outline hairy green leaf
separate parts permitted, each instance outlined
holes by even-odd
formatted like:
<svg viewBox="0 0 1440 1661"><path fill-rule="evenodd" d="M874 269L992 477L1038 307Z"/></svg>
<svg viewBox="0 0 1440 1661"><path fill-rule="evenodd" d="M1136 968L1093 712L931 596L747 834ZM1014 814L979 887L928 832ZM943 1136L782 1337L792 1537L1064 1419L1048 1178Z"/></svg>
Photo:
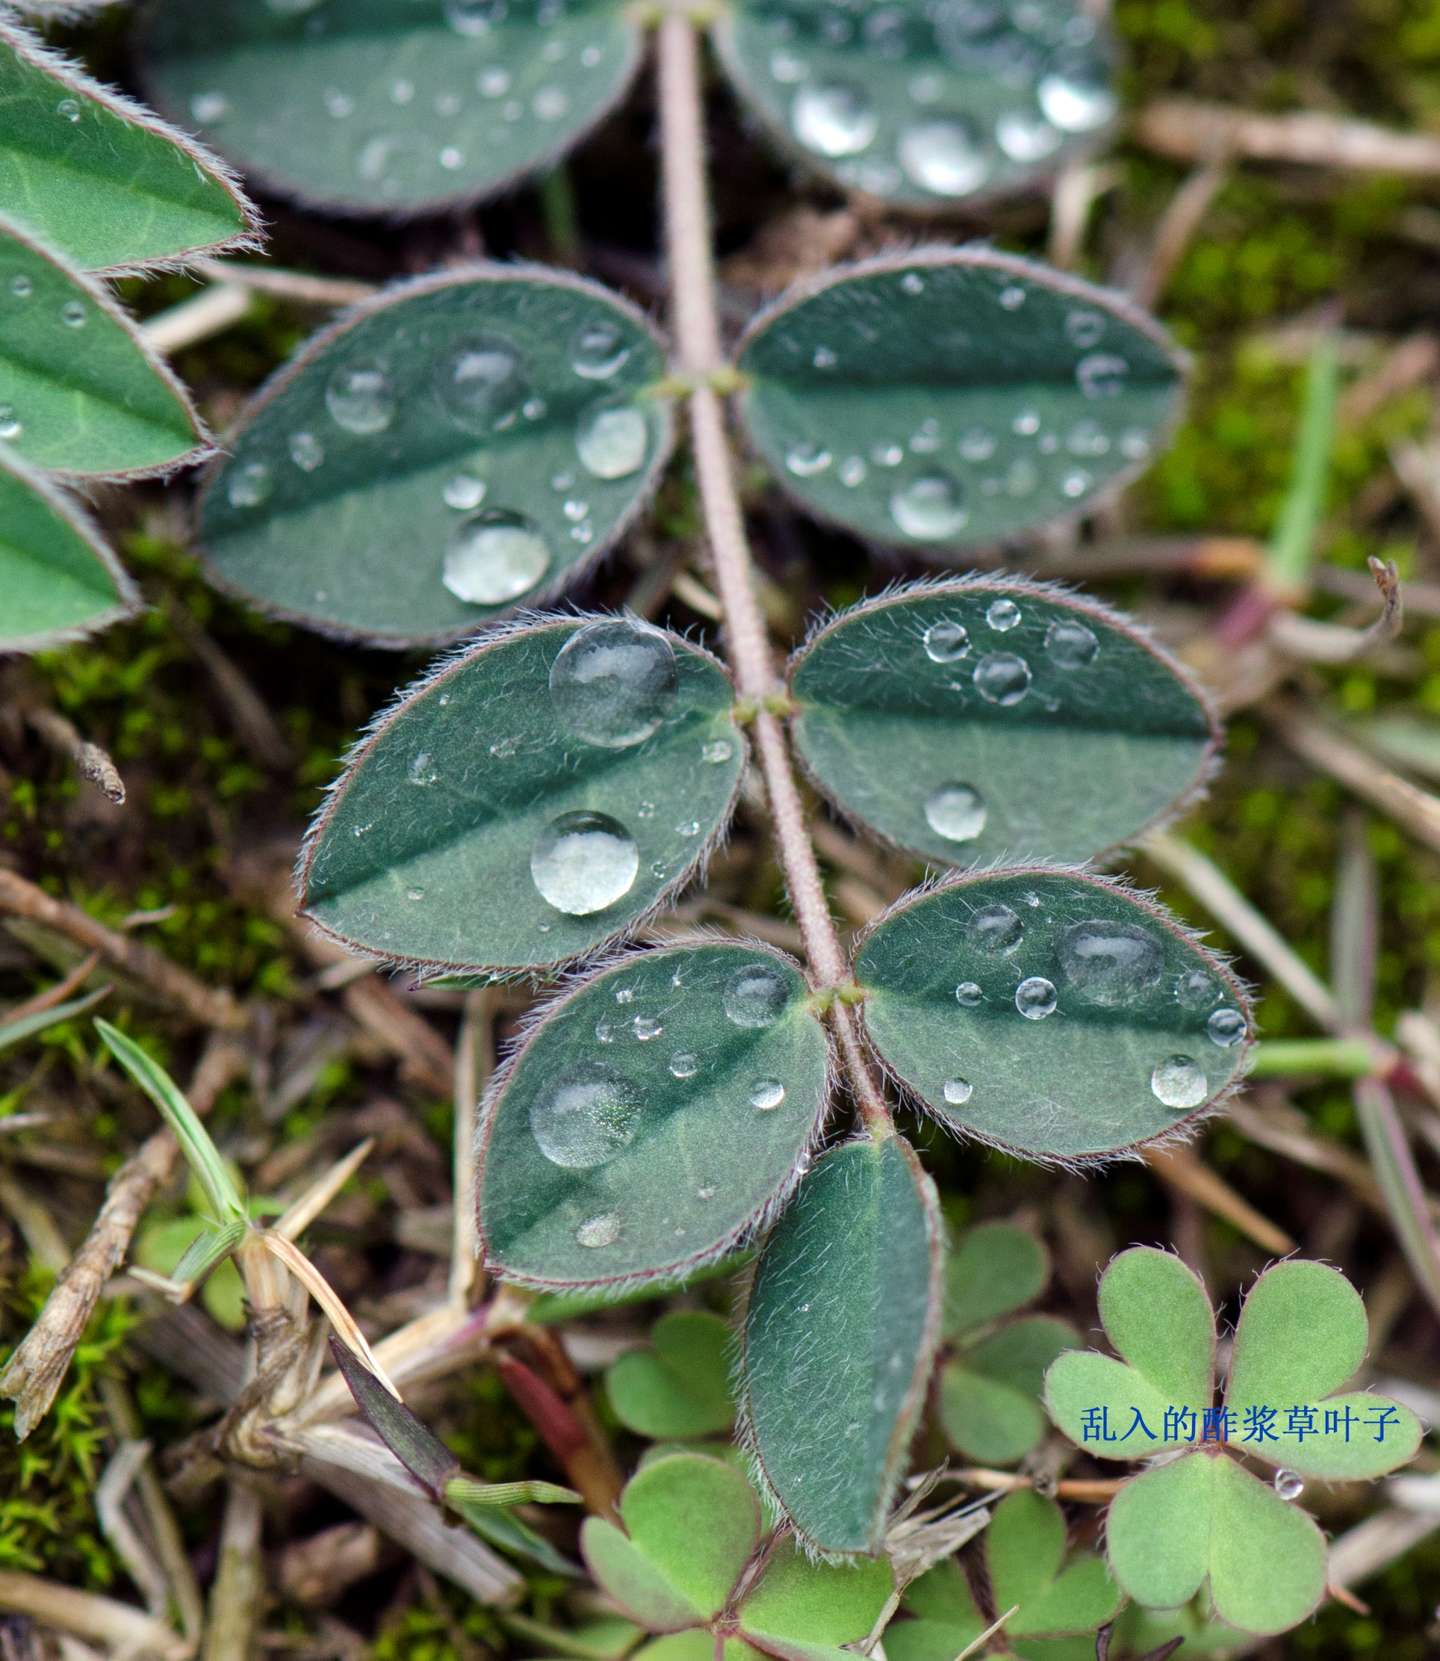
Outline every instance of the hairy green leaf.
<svg viewBox="0 0 1440 1661"><path fill-rule="evenodd" d="M80 477L108 475L134 477L162 473L195 458L206 435L180 383L148 348L132 322L102 288L17 225L0 215L0 437L30 464Z"/></svg>
<svg viewBox="0 0 1440 1661"><path fill-rule="evenodd" d="M1172 659L1111 609L1056 588L1010 579L978 578L925 585L864 603L820 628L793 661L789 685L798 710L792 729L800 758L823 792L844 812L889 841L933 860L966 864L1000 857L1085 860L1172 815L1203 784L1221 739L1218 722L1198 688Z"/></svg>
<svg viewBox="0 0 1440 1661"><path fill-rule="evenodd" d="M1035 866L957 875L901 901L870 932L856 956L856 976L867 993L862 1015L871 1040L889 1067L942 1122L965 1135L1035 1158L1074 1161L1103 1157L1156 1140L1213 1108L1240 1079L1250 1034L1249 1006L1242 990L1228 970L1154 903L1104 878Z"/></svg>
<svg viewBox="0 0 1440 1661"><path fill-rule="evenodd" d="M33 651L71 640L134 613L139 595L88 514L0 443L0 591L6 598L0 621L0 651Z"/></svg>
<svg viewBox="0 0 1440 1661"><path fill-rule="evenodd" d="M1144 468L1178 414L1182 365L1160 326L1115 294L1017 257L978 246L887 255L828 273L820 282L783 297L750 327L737 358L747 382L740 409L751 438L784 487L816 515L875 540L941 553L1005 540L1052 521L1072 519Z"/></svg>
<svg viewBox="0 0 1440 1661"><path fill-rule="evenodd" d="M294 0L264 7L249 0L217 0L201 12L188 0L161 0L150 9L144 42L148 90L161 107L200 129L232 162L286 194L343 211L412 214L487 197L562 156L615 105L631 79L639 58L640 32L618 0L576 0L561 9L528 0L509 6L490 0Z"/></svg>
<svg viewBox="0 0 1440 1661"><path fill-rule="evenodd" d="M939 1326L941 1248L934 1190L905 1141L891 1137L878 1146L870 1141L845 1143L824 1154L807 1177L761 1251L744 1318L743 1412L763 1478L800 1535L819 1550L838 1553L872 1552L877 1548L927 1380Z"/></svg>
<svg viewBox="0 0 1440 1661"><path fill-rule="evenodd" d="M571 582L613 544L649 496L669 452L673 427L667 403L647 394L664 373L663 347L639 311L595 284L532 267L480 265L404 284L367 302L312 339L259 396L208 477L199 504L199 535L216 581L263 608L328 633L394 646L453 639L523 604L533 605Z"/></svg>
<svg viewBox="0 0 1440 1661"><path fill-rule="evenodd" d="M58 56L28 32L0 18L0 202L77 265L88 269L123 270L252 244L259 220L227 171L185 136L133 102L93 82L76 64Z"/></svg>
<svg viewBox="0 0 1440 1661"><path fill-rule="evenodd" d="M1118 111L1110 82L1112 48L1092 12L1074 0L1044 0L1038 5L967 4L927 8L914 1L853 16L828 11L813 0L744 0L720 13L715 35L722 61L738 91L785 153L852 191L910 208L930 211L1022 189L1050 176L1101 139Z"/></svg>
<svg viewBox="0 0 1440 1661"><path fill-rule="evenodd" d="M359 744L312 829L298 876L306 915L348 947L442 971L514 971L550 968L579 957L622 934L689 882L729 820L744 761L744 743L732 719L733 693L724 669L701 648L634 620L564 618L490 636L441 664L406 693Z"/></svg>
<svg viewBox="0 0 1440 1661"><path fill-rule="evenodd" d="M688 1439L727 1431L735 1415L729 1383L730 1330L725 1320L708 1312L679 1310L663 1315L653 1327L650 1347L624 1354L611 1366L606 1379L607 1393L617 1416L627 1428L652 1439Z"/></svg>
<svg viewBox="0 0 1440 1661"><path fill-rule="evenodd" d="M583 983L551 1009L492 1086L479 1143L479 1222L488 1261L503 1277L541 1286L625 1285L642 1278L675 1278L726 1251L757 1226L790 1189L825 1111L829 1054L826 1032L808 1007L808 986L797 964L769 947L715 940L635 954Z"/></svg>
<svg viewBox="0 0 1440 1661"><path fill-rule="evenodd" d="M823 1565L810 1560L791 1539L784 1539L767 1556L762 1577L741 1603L738 1617L742 1633L754 1639L763 1652L790 1661L819 1661L823 1657L838 1660L854 1651L839 1649L843 1645L854 1645L866 1638L884 1611L895 1587L891 1567L885 1560Z"/></svg>
<svg viewBox="0 0 1440 1661"><path fill-rule="evenodd" d="M1067 1323L1044 1315L1008 1322L989 1337L961 1349L941 1370L938 1403L940 1422L951 1444L974 1462L1000 1466L1018 1461L1041 1441L1046 1423L1039 1400L1047 1367L1065 1350L1076 1346L1078 1336Z"/></svg>

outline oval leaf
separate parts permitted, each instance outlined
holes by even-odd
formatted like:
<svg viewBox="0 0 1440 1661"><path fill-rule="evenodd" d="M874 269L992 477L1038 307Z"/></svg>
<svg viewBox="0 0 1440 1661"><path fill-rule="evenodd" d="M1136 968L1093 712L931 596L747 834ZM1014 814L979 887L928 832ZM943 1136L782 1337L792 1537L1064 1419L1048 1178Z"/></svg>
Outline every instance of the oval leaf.
<svg viewBox="0 0 1440 1661"><path fill-rule="evenodd" d="M114 271L254 245L259 219L225 169L187 138L141 107L92 81L77 65L54 54L30 33L0 19L0 201L70 260L84 268Z"/></svg>
<svg viewBox="0 0 1440 1661"><path fill-rule="evenodd" d="M744 743L732 719L733 690L722 666L702 648L630 619L566 619L492 636L442 664L403 695L355 750L308 837L299 875L304 914L348 947L437 970L503 972L557 967L624 933L687 883L729 821L744 761Z"/></svg>
<svg viewBox="0 0 1440 1661"><path fill-rule="evenodd" d="M757 1227L792 1186L826 1109L829 1054L825 1031L807 1004L809 988L799 967L784 955L750 943L713 941L638 954L586 982L552 1009L493 1087L479 1143L479 1220L488 1262L506 1278L544 1287L622 1286L643 1278L677 1279L720 1255Z"/></svg>
<svg viewBox="0 0 1440 1661"><path fill-rule="evenodd" d="M286 194L344 211L411 214L482 199L557 159L581 139L621 98L638 64L640 33L617 0L573 0L564 6L482 0L304 0L264 7L249 0L218 0L200 13L189 0L162 0L150 10L144 43L148 86L158 105L201 130L235 164Z"/></svg>
<svg viewBox="0 0 1440 1661"><path fill-rule="evenodd" d="M926 7L912 3L851 16L823 11L800 0L749 0L723 12L715 34L721 58L735 86L785 152L849 189L909 208L934 210L1016 191L1047 177L1096 143L1116 117L1117 100L1111 85L1112 46L1089 8L1072 0L1047 0L1039 6L987 3Z"/></svg>
<svg viewBox="0 0 1440 1661"><path fill-rule="evenodd" d="M729 1383L730 1330L723 1318L705 1311L677 1310L663 1315L654 1326L651 1347L626 1352L612 1365L606 1377L606 1390L617 1418L628 1429L654 1440L677 1440L715 1435L728 1429L734 1418L734 1405Z"/></svg>
<svg viewBox="0 0 1440 1661"><path fill-rule="evenodd" d="M1203 785L1222 739L1218 721L1200 691L1173 660L1109 607L1024 581L977 579L927 585L863 604L833 620L812 637L793 662L789 684L798 710L793 727L797 749L811 776L834 805L892 843L933 860L968 864L1001 857L1083 861L1169 817Z"/></svg>
<svg viewBox="0 0 1440 1661"><path fill-rule="evenodd" d="M941 1246L935 1190L906 1142L893 1136L882 1144L851 1142L832 1149L819 1160L761 1250L744 1320L742 1371L743 1410L760 1471L781 1508L812 1547L831 1553L874 1552L878 1547L930 1369L939 1325Z"/></svg>
<svg viewBox="0 0 1440 1661"><path fill-rule="evenodd" d="M1180 404L1181 364L1162 329L1121 297L1016 256L976 247L889 255L837 270L817 285L787 295L753 324L741 344L738 364L748 382L740 407L752 440L785 488L816 515L881 542L940 552L994 543L1087 511L1097 496L1141 472L1174 420Z"/></svg>
<svg viewBox="0 0 1440 1661"><path fill-rule="evenodd" d="M672 445L670 408L645 392L664 374L664 350L641 313L595 284L531 268L482 266L406 284L365 304L313 339L258 398L207 481L199 506L199 534L216 580L268 610L329 633L393 645L452 640L489 620L557 593L615 541L651 493Z"/></svg>
<svg viewBox="0 0 1440 1661"><path fill-rule="evenodd" d="M137 591L102 538L98 528L80 508L0 444L0 592L6 599L0 614L0 651L34 651L77 638L133 613L139 604Z"/></svg>
<svg viewBox="0 0 1440 1661"><path fill-rule="evenodd" d="M940 1121L959 1133L1040 1160L1079 1161L1127 1151L1161 1138L1211 1110L1240 1082L1250 1041L1249 1001L1228 969L1155 904L1107 879L1036 866L963 875L903 900L869 933L856 959L857 977L868 993L862 1012L870 1038L886 1063Z"/></svg>
<svg viewBox="0 0 1440 1661"><path fill-rule="evenodd" d="M146 346L132 322L102 289L16 226L0 216L0 439L30 463L76 476L139 476L163 472L191 459L206 436L180 384Z"/></svg>

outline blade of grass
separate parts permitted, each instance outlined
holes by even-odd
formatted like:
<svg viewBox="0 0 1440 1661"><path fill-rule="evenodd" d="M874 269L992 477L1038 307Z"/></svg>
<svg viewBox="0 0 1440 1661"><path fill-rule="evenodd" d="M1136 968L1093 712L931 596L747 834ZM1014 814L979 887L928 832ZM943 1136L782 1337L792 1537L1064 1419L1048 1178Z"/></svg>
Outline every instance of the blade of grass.
<svg viewBox="0 0 1440 1661"><path fill-rule="evenodd" d="M1324 511L1330 459L1334 438L1340 362L1336 334L1327 331L1317 342L1308 364L1300 426L1289 488L1265 558L1263 581L1271 591L1293 602L1308 594L1318 528Z"/></svg>

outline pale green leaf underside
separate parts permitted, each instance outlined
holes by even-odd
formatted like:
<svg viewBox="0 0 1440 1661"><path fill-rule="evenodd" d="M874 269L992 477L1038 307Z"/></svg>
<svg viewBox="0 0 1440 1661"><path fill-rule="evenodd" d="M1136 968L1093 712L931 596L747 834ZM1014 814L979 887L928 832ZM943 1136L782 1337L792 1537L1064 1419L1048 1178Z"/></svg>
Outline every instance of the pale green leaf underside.
<svg viewBox="0 0 1440 1661"><path fill-rule="evenodd" d="M1039 1295L1049 1275L1047 1249L1031 1230L1001 1222L978 1225L962 1235L948 1256L945 1277L944 1331L949 1338L959 1336L1000 1316L1013 1312Z"/></svg>
<svg viewBox="0 0 1440 1661"><path fill-rule="evenodd" d="M31 465L82 476L155 472L182 461L194 451L203 434L180 388L147 350L133 324L107 296L18 227L0 218L0 437Z"/></svg>
<svg viewBox="0 0 1440 1661"><path fill-rule="evenodd" d="M631 1540L666 1579L709 1620L720 1612L761 1538L761 1512L755 1492L743 1474L721 1460L685 1453L660 1457L643 1466L621 1495L620 1515Z"/></svg>
<svg viewBox="0 0 1440 1661"><path fill-rule="evenodd" d="M661 344L638 311L596 285L532 268L479 266L400 286L313 339L252 406L202 493L198 532L217 580L260 606L321 630L395 645L457 638L497 616L553 595L613 542L648 495L670 449L672 422L667 404L643 394L665 371Z"/></svg>
<svg viewBox="0 0 1440 1661"><path fill-rule="evenodd" d="M161 107L200 129L220 154L285 193L346 211L411 213L484 197L551 161L575 144L619 100L638 62L639 33L616 0L573 0L564 9L526 0L508 6L477 0L322 0L276 8L241 0L220 0L200 11L188 0L162 0L150 13L145 42L148 89Z"/></svg>
<svg viewBox="0 0 1440 1661"><path fill-rule="evenodd" d="M43 49L32 37L0 20L0 203L68 258L87 270L129 267L218 249L248 234L253 227L249 209L188 143L138 106L122 104Z"/></svg>
<svg viewBox="0 0 1440 1661"><path fill-rule="evenodd" d="M1246 1043L1218 1044L1208 1024L1220 1010L1248 1019L1241 989L1217 959L1190 939L1156 907L1097 878L1036 867L961 876L901 904L867 937L856 958L856 976L869 993L862 1009L869 1036L886 1062L943 1123L987 1142L1040 1158L1081 1159L1100 1156L1160 1137L1203 1109L1240 1076ZM1039 1017L1022 1015L1017 999ZM1052 1013L1039 1014L1053 995Z"/></svg>
<svg viewBox="0 0 1440 1661"><path fill-rule="evenodd" d="M868 603L828 624L797 657L790 684L799 712L793 724L796 746L811 776L839 808L891 842L933 860L965 864L1003 857L1081 861L1129 839L1168 814L1201 782L1219 738L1211 715L1173 663L1107 609L1074 597L1015 581L983 580L942 584Z"/></svg>
<svg viewBox="0 0 1440 1661"><path fill-rule="evenodd" d="M877 541L937 552L991 544L1083 511L1098 493L1137 472L1157 449L1180 407L1180 367L1160 328L1113 294L1027 261L982 247L887 256L830 274L819 287L784 298L754 324L741 345L738 364L749 380L740 407L752 440L785 488L817 515Z"/></svg>
<svg viewBox="0 0 1440 1661"><path fill-rule="evenodd" d="M1215 1324L1210 1297L1196 1274L1174 1254L1149 1247L1134 1247L1113 1257L1101 1279L1098 1297L1099 1310L1107 1335L1121 1357L1179 1405L1210 1406L1214 1388Z"/></svg>
<svg viewBox="0 0 1440 1661"><path fill-rule="evenodd" d="M744 1324L743 1390L748 1421L764 1477L799 1532L820 1550L862 1553L875 1550L927 1376L938 1313L939 1247L933 1190L906 1143L894 1137L878 1147L869 1142L844 1144L821 1157L761 1251Z"/></svg>
<svg viewBox="0 0 1440 1661"><path fill-rule="evenodd" d="M864 1561L848 1564L823 1564L812 1561L789 1540L776 1547L756 1588L744 1599L740 1612L741 1630L767 1645L778 1645L776 1653L794 1652L796 1640L813 1645L852 1645L866 1638L883 1611L895 1585L891 1569L885 1561Z"/></svg>
<svg viewBox="0 0 1440 1661"><path fill-rule="evenodd" d="M488 1262L505 1277L550 1287L624 1283L637 1277L674 1277L730 1248L785 1193L825 1109L828 1060L827 1036L806 1005L808 987L797 965L780 954L740 942L708 942L638 954L586 983L541 1024L508 1072L486 1117L480 1147L479 1216ZM763 1027L732 1019L736 987L759 982L771 996Z"/></svg>
<svg viewBox="0 0 1440 1661"><path fill-rule="evenodd" d="M940 1420L952 1445L980 1464L1004 1464L1018 1460L1040 1441L1046 1427L1039 1401L1046 1369L1062 1351L1077 1344L1076 1334L1068 1324L1048 1316L1031 1316L1009 1322L978 1343L961 1349L941 1374L939 1405Z"/></svg>
<svg viewBox="0 0 1440 1661"><path fill-rule="evenodd" d="M624 1612L652 1631L682 1630L696 1625L702 1618L701 1611L675 1587L636 1545L616 1525L599 1517L590 1517L583 1523L581 1534L582 1550L591 1575Z"/></svg>
<svg viewBox="0 0 1440 1661"><path fill-rule="evenodd" d="M137 594L87 516L0 445L0 593L5 597L0 613L0 651L35 649L95 629L130 613Z"/></svg>
<svg viewBox="0 0 1440 1661"><path fill-rule="evenodd" d="M815 0L746 0L721 16L716 41L731 79L782 149L851 189L906 206L931 210L1019 189L1052 173L1103 133L1117 110L1109 83L1110 49L1085 7L1059 0L1021 8L1009 5L931 7L909 0L855 17L828 9Z"/></svg>
<svg viewBox="0 0 1440 1661"><path fill-rule="evenodd" d="M1196 1416L1195 1438L1199 1438L1199 1415L1213 1404L1207 1399L1180 1399L1118 1359L1089 1350L1071 1350L1057 1357L1045 1378L1045 1403L1052 1419L1061 1432L1093 1457L1128 1462L1187 1445L1188 1436L1164 1436L1165 1415L1168 1408L1189 1408ZM1088 1416L1097 1411L1108 1416L1102 1422Z"/></svg>
<svg viewBox="0 0 1440 1661"><path fill-rule="evenodd" d="M650 1347L625 1353L609 1369L605 1386L617 1417L628 1428L651 1439L685 1439L715 1434L727 1429L734 1418L734 1405L729 1386L730 1328L721 1317L702 1311L678 1311L666 1314L655 1324Z"/></svg>
<svg viewBox="0 0 1440 1661"><path fill-rule="evenodd" d="M564 619L479 644L410 692L357 751L314 830L300 879L306 914L348 945L388 958L455 970L519 970L556 965L587 953L624 930L691 878L708 844L728 821L745 751L732 719L732 691L725 673L710 655L673 637L676 689L654 734L625 748L608 748L571 734L563 725L549 686L552 664L583 623ZM603 814L634 844L633 878L616 899L591 913L566 913L544 899L533 874L537 851L562 815Z"/></svg>

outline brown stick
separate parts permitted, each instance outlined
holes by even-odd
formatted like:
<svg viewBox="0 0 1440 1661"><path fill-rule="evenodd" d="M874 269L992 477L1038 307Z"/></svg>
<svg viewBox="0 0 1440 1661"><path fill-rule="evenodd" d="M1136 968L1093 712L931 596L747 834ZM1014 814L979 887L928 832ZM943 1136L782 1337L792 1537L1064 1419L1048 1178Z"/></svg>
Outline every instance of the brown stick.
<svg viewBox="0 0 1440 1661"><path fill-rule="evenodd" d="M554 1333L529 1327L517 1336L528 1351L528 1361L502 1349L497 1354L497 1365L502 1380L566 1473L570 1485L581 1494L588 1509L599 1516L613 1516L623 1481L603 1431L594 1414L583 1383Z"/></svg>
<svg viewBox="0 0 1440 1661"><path fill-rule="evenodd" d="M1141 110L1136 129L1141 143L1162 154L1186 162L1202 162L1226 153L1253 160L1318 166L1342 170L1388 172L1424 177L1440 176L1440 137L1400 132L1357 120L1317 112L1265 115L1230 106L1185 99L1161 99Z"/></svg>
<svg viewBox="0 0 1440 1661"><path fill-rule="evenodd" d="M49 708L38 708L27 711L26 719L35 732L60 754L72 762L81 778L95 787L114 805L122 805L126 799L126 786L113 760L101 746L85 739L66 717Z"/></svg>

